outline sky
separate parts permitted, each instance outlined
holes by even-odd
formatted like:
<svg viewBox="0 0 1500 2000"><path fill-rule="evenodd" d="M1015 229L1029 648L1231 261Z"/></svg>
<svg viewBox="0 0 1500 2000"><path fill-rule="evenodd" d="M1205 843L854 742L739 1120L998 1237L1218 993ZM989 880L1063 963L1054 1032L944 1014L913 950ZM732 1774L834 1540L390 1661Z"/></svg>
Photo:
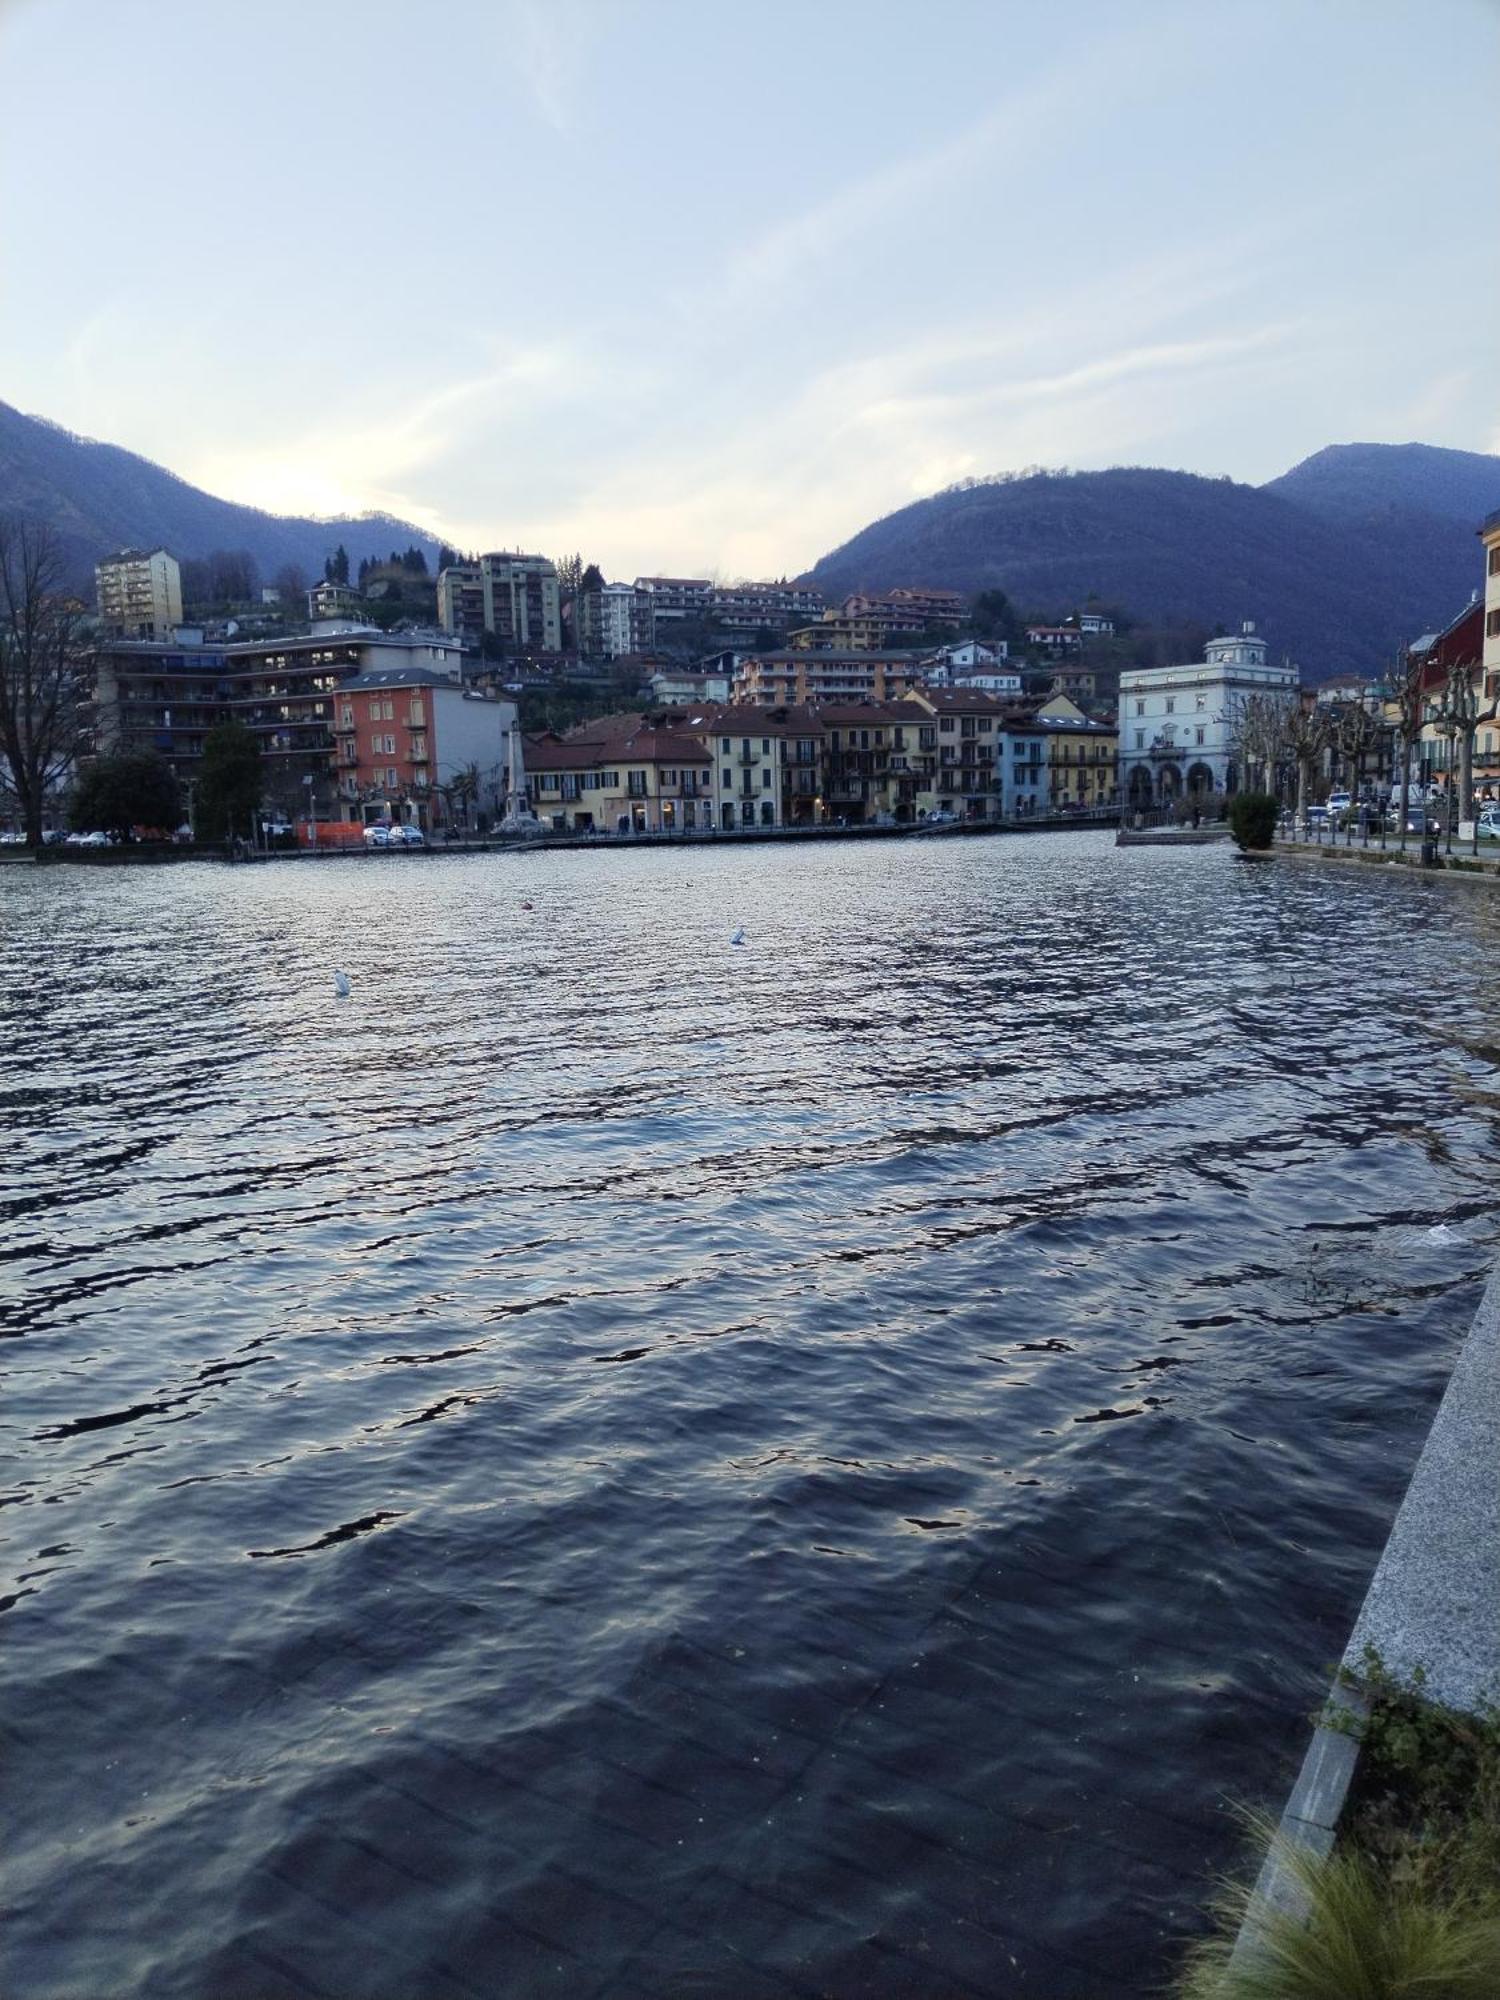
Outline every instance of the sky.
<svg viewBox="0 0 1500 2000"><path fill-rule="evenodd" d="M1259 483L1330 442L1413 441L1500 452L1499 0L857 0L446 0L438 9L376 0L0 0L0 400L150 457L213 493L286 513L387 510L466 547L580 552L609 574L794 575L874 518L959 479L1033 466L1163 465Z"/></svg>

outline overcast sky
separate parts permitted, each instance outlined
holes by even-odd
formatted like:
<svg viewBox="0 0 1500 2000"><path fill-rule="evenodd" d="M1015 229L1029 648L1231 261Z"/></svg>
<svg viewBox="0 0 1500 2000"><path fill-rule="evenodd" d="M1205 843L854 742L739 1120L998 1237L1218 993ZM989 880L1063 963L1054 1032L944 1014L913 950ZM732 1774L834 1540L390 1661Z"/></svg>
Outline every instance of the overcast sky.
<svg viewBox="0 0 1500 2000"><path fill-rule="evenodd" d="M1262 481L1327 443L1383 439L1499 450L1500 0L973 0L444 0L437 6L380 0L0 0L0 399L145 454L214 492L286 512L387 509L470 546L580 550L609 573L792 574L877 515L962 477L1028 465L1150 463Z"/></svg>

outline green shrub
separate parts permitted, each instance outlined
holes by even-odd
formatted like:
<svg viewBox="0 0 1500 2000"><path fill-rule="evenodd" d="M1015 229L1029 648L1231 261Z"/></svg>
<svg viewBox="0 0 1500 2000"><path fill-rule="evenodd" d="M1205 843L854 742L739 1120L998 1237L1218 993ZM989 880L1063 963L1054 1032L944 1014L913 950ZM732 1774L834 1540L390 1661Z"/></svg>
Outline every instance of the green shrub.
<svg viewBox="0 0 1500 2000"><path fill-rule="evenodd" d="M1229 802L1229 818L1232 834L1241 851L1266 850L1272 846L1279 809L1278 801L1270 795L1258 793L1242 793L1234 796Z"/></svg>

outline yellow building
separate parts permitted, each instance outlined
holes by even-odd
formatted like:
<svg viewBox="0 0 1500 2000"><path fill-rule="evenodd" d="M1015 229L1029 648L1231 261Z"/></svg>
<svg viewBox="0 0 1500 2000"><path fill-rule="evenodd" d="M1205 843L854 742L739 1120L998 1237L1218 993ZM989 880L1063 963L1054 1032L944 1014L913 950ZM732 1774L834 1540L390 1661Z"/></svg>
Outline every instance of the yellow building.
<svg viewBox="0 0 1500 2000"><path fill-rule="evenodd" d="M1118 725L1093 719L1066 694L1055 695L1035 710L1035 725L1045 732L1048 774L1048 808L1094 808L1111 806L1117 801Z"/></svg>

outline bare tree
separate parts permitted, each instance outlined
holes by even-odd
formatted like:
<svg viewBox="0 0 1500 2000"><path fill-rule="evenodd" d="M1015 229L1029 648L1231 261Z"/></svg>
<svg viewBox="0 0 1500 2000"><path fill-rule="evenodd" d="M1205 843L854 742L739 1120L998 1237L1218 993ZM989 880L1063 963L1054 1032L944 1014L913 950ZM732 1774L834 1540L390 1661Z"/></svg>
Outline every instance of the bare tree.
<svg viewBox="0 0 1500 2000"><path fill-rule="evenodd" d="M1307 795L1312 773L1321 761L1329 745L1332 731L1327 707L1316 704L1305 706L1299 701L1293 707L1285 722L1284 732L1286 745L1294 766L1296 778L1296 816L1305 822L1308 802Z"/></svg>
<svg viewBox="0 0 1500 2000"><path fill-rule="evenodd" d="M1332 741L1343 765L1343 775L1353 802L1358 800L1362 784L1365 758L1378 742L1382 731L1381 719L1358 696L1338 705L1334 713Z"/></svg>
<svg viewBox="0 0 1500 2000"><path fill-rule="evenodd" d="M1278 768L1286 759L1289 749L1288 734L1291 714L1297 706L1296 702L1272 695L1252 694L1232 697L1227 711L1231 741L1248 782L1252 772L1259 770L1263 792L1274 793L1278 790Z"/></svg>
<svg viewBox="0 0 1500 2000"><path fill-rule="evenodd" d="M86 686L86 661L82 639L83 605L65 589L65 566L56 538L45 524L13 516L0 518L0 746L30 847L41 847L43 813L49 795L70 772L81 742Z"/></svg>
<svg viewBox="0 0 1500 2000"><path fill-rule="evenodd" d="M1400 652L1385 682L1386 702L1397 710L1396 727L1401 762L1400 791L1400 847L1405 849L1410 805L1410 775L1412 746L1419 740L1423 718L1423 658L1408 651Z"/></svg>

